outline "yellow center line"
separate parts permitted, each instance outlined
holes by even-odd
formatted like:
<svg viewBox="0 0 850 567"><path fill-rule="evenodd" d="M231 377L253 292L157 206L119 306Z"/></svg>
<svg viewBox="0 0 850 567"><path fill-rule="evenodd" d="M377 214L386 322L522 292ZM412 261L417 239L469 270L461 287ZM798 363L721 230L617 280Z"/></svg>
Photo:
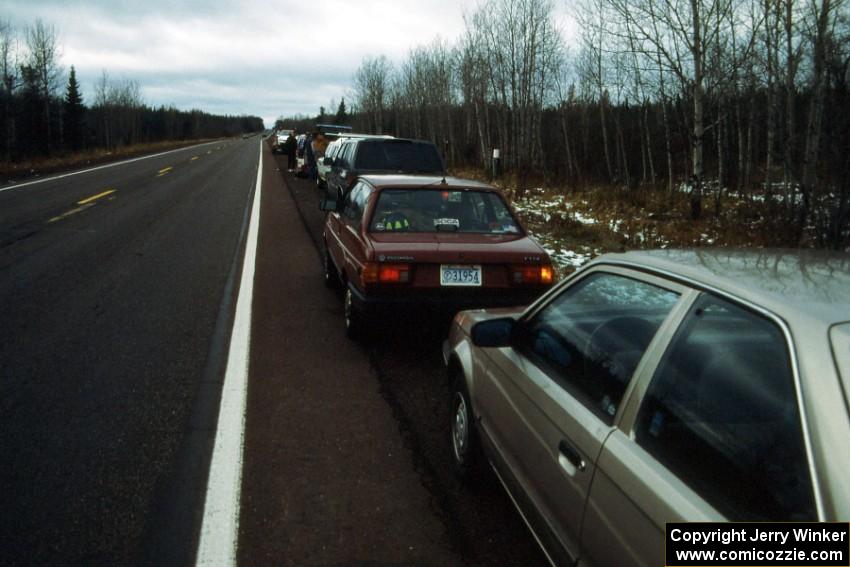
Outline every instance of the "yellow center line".
<svg viewBox="0 0 850 567"><path fill-rule="evenodd" d="M84 205L92 202L116 192L116 189L108 189L108 190L93 196L81 200L76 203L78 205Z"/></svg>
<svg viewBox="0 0 850 567"><path fill-rule="evenodd" d="M64 219L72 215L80 212L94 205L90 203L85 205L84 205L68 211L56 217L54 217L48 220L48 223L53 223Z"/></svg>
<svg viewBox="0 0 850 567"><path fill-rule="evenodd" d="M199 159L199 156L194 156L190 158L190 161L193 161Z"/></svg>
<svg viewBox="0 0 850 567"><path fill-rule="evenodd" d="M162 169L157 172L161 175L167 173L173 169L173 166L169 166L167 167Z"/></svg>

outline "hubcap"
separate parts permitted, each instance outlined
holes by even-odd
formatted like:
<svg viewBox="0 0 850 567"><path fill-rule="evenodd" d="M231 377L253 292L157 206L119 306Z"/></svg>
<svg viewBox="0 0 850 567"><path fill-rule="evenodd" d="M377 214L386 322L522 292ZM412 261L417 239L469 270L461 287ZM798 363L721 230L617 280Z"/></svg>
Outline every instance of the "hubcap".
<svg viewBox="0 0 850 567"><path fill-rule="evenodd" d="M452 423L453 445L456 459L460 462L463 462L467 446L468 424L466 404L462 394L458 391L455 395L456 399L455 404L455 415Z"/></svg>

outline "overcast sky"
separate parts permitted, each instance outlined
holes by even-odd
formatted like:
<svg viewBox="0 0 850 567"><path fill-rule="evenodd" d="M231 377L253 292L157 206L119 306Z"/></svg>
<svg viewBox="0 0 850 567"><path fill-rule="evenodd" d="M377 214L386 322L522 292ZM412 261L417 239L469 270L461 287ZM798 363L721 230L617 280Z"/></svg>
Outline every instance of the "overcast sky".
<svg viewBox="0 0 850 567"><path fill-rule="evenodd" d="M318 108L349 94L353 74L364 56L385 55L398 65L413 46L430 43L438 36L453 42L464 29L463 15L475 8L478 0L275 0L228 2L217 0L2 0L2 18L9 20L20 32L39 18L56 29L60 44L62 64L66 71L74 64L87 102L91 101L94 83L105 69L113 80L132 79L140 84L145 104L155 106L172 104L181 109L197 108L215 114L248 114L262 117L270 127L276 117L297 114L318 115Z"/></svg>

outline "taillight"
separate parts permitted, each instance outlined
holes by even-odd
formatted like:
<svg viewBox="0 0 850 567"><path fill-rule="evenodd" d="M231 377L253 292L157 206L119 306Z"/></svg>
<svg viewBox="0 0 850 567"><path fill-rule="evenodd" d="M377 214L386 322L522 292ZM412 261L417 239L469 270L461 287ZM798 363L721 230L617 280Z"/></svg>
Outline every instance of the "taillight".
<svg viewBox="0 0 850 567"><path fill-rule="evenodd" d="M370 262L365 264L360 276L364 285L375 284L401 284L410 283L411 266L407 264L394 264L372 263Z"/></svg>
<svg viewBox="0 0 850 567"><path fill-rule="evenodd" d="M512 282L516 285L533 285L537 284L546 285L553 283L554 279L554 273L551 265L516 265L512 267Z"/></svg>

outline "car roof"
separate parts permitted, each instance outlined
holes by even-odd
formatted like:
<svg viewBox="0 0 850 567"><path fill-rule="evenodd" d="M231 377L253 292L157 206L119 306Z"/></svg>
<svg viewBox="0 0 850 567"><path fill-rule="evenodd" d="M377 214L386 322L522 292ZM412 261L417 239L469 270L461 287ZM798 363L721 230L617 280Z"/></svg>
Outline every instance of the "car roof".
<svg viewBox="0 0 850 567"><path fill-rule="evenodd" d="M337 138L341 140L343 139L347 140L350 139L354 140L359 139L398 139L393 136L389 135L381 135L369 134L357 133L346 132L342 133L331 133L339 137Z"/></svg>
<svg viewBox="0 0 850 567"><path fill-rule="evenodd" d="M639 269L661 272L694 282L704 287L717 289L769 310L789 322L804 320L821 323L825 326L850 320L850 256L845 253L817 250L787 249L747 249L707 248L703 249L678 249L628 252L621 254L607 254L595 260L592 264L605 263L626 264Z"/></svg>
<svg viewBox="0 0 850 567"><path fill-rule="evenodd" d="M497 188L482 182L449 176L435 175L389 174L367 174L357 178L364 180L377 189L392 188L421 189L471 189L498 192Z"/></svg>
<svg viewBox="0 0 850 567"><path fill-rule="evenodd" d="M355 141L363 143L375 143L379 142L406 143L422 144L436 146L432 141L419 139L395 137L390 135L356 135L351 137L352 141Z"/></svg>

